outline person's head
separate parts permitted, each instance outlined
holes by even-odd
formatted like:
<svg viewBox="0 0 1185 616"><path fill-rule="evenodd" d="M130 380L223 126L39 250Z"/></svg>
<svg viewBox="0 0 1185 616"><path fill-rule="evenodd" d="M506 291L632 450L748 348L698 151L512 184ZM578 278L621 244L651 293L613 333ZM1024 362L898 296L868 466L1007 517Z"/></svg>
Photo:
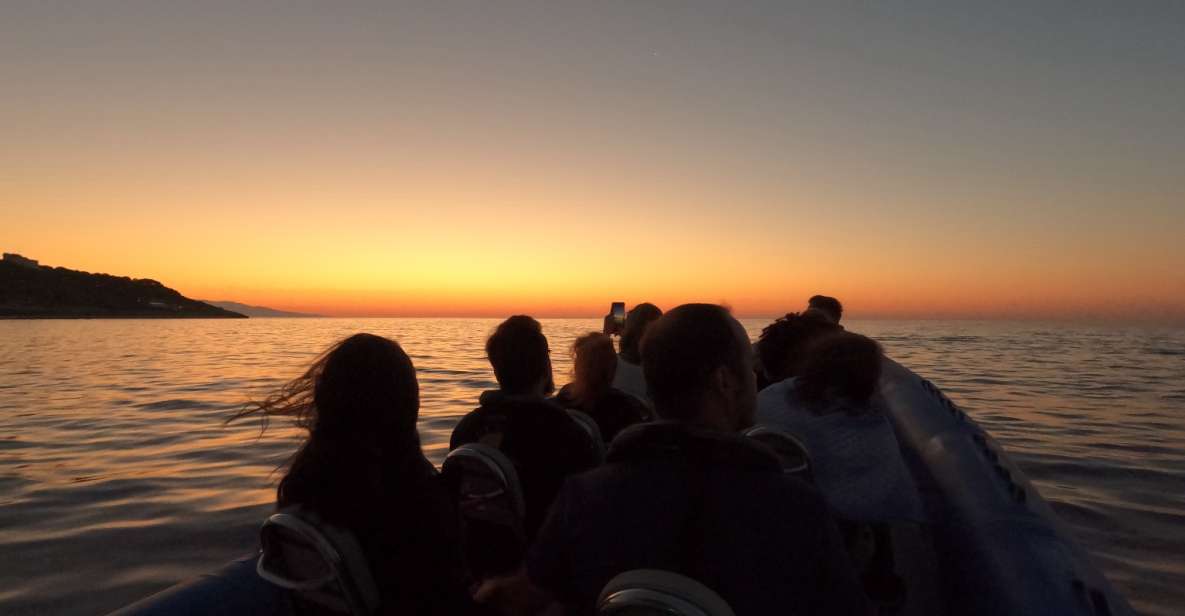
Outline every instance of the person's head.
<svg viewBox="0 0 1185 616"><path fill-rule="evenodd" d="M616 371L617 358L611 337L599 332L591 332L576 339L572 347L573 368L571 389L575 400L582 401L595 399L611 387Z"/></svg>
<svg viewBox="0 0 1185 616"><path fill-rule="evenodd" d="M808 306L807 311L817 313L831 321L833 323L838 324L842 317L843 309L841 304L836 298L822 295L814 295L808 301Z"/></svg>
<svg viewBox="0 0 1185 616"><path fill-rule="evenodd" d="M393 443L419 442L416 433L419 405L418 383L412 361L397 342L376 335L359 333L337 342L314 361L304 374L283 386L280 391L261 402L249 404L237 417L260 413L264 419L278 415L294 417L299 426L309 431L312 439L357 439L383 447Z"/></svg>
<svg viewBox="0 0 1185 616"><path fill-rule="evenodd" d="M503 321L488 338L485 347L486 353L502 391L508 394L519 395L530 394L547 395L554 389L548 342L538 321L526 315L515 315Z"/></svg>
<svg viewBox="0 0 1185 616"><path fill-rule="evenodd" d="M802 314L790 313L772 323L764 328L755 346L765 376L770 383L777 382L796 375L799 370L805 348L816 338L841 330L837 324L808 312Z"/></svg>
<svg viewBox="0 0 1185 616"><path fill-rule="evenodd" d="M877 390L881 374L883 353L879 344L867 337L847 332L838 332L821 337L809 346L795 389L800 398L809 404L820 406L843 401L852 409L865 409Z"/></svg>
<svg viewBox="0 0 1185 616"><path fill-rule="evenodd" d="M647 327L654 321L661 317L663 313L658 307L650 303L642 303L637 305L627 314L620 341L621 353L624 358L634 364L641 364L641 359L639 346Z"/></svg>
<svg viewBox="0 0 1185 616"><path fill-rule="evenodd" d="M384 476L412 468L423 458L417 430L419 395L414 364L399 344L389 339L369 334L356 334L334 344L301 375L261 402L251 403L231 419L260 414L266 430L268 417L290 416L309 433L308 439L290 461L288 472L279 487L279 502L304 502L324 507L345 506L338 497L322 503L322 496L331 491L309 486L318 482L308 477L332 477L338 484L333 493L362 497L381 483Z"/></svg>
<svg viewBox="0 0 1185 616"><path fill-rule="evenodd" d="M709 304L685 304L670 311L650 325L642 341L641 348L643 370L649 393L659 417L698 424L726 431L735 431L752 425L755 409L755 379L751 344L743 328L722 306Z"/></svg>

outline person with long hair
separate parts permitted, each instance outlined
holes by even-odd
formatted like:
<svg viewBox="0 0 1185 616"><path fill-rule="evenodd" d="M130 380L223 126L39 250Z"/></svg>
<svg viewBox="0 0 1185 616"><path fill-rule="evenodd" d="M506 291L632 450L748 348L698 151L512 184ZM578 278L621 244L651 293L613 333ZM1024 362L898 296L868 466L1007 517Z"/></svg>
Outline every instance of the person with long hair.
<svg viewBox="0 0 1185 616"><path fill-rule="evenodd" d="M796 376L801 369L805 356L805 351L814 340L844 330L839 326L811 311L802 313L789 313L764 328L754 346L760 368L758 372L758 387L759 391L770 385Z"/></svg>
<svg viewBox="0 0 1185 616"><path fill-rule="evenodd" d="M457 517L435 469L423 454L417 429L419 394L414 364L397 342L362 332L335 343L302 374L262 401L251 403L231 419L260 416L266 431L269 418L288 417L309 434L287 465L277 489L277 510L298 505L317 514L327 523L350 530L359 541L381 594L381 614L451 614L472 612L459 544Z"/></svg>
<svg viewBox="0 0 1185 616"><path fill-rule="evenodd" d="M645 421L649 414L648 408L641 400L614 387L613 383L616 372L620 363L610 337L600 332L591 332L576 339L572 347L573 366L571 382L563 387L556 396L556 401L565 407L579 410L589 415L595 420L606 443L610 442L623 429L631 425Z"/></svg>

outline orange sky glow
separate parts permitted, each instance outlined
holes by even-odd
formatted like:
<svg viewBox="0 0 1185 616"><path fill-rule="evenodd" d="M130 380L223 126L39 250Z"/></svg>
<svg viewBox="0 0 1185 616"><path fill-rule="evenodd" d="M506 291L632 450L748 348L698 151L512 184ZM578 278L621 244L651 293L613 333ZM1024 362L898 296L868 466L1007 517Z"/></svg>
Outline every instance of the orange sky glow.
<svg viewBox="0 0 1185 616"><path fill-rule="evenodd" d="M96 6L69 17L32 4L0 24L0 82L22 85L0 98L0 249L74 269L156 279L190 297L341 316L596 316L613 300L673 305L687 301L726 302L743 316L768 316L799 309L814 292L838 296L853 317L1185 318L1185 91L1179 87L1185 44L1152 16L1125 34L1112 22L1014 18L985 7L975 19L933 10L905 29L843 8L814 9L789 15L736 8L726 19L651 9L361 9L327 19L317 8L295 9L281 20L250 6L217 14L147 3L130 16Z"/></svg>

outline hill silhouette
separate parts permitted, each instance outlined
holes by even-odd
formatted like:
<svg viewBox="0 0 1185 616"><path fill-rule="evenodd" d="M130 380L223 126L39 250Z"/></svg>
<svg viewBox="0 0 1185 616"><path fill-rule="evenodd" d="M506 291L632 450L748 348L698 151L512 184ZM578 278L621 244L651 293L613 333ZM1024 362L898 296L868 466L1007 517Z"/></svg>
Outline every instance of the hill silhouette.
<svg viewBox="0 0 1185 616"><path fill-rule="evenodd" d="M188 298L154 280L91 273L58 267L43 266L32 260L17 255L5 253L0 261L0 318L247 318L241 314Z"/></svg>
<svg viewBox="0 0 1185 616"><path fill-rule="evenodd" d="M288 318L313 318L320 317L323 315L279 310L268 307L251 305L227 300L207 300L203 299L202 302L251 317Z"/></svg>

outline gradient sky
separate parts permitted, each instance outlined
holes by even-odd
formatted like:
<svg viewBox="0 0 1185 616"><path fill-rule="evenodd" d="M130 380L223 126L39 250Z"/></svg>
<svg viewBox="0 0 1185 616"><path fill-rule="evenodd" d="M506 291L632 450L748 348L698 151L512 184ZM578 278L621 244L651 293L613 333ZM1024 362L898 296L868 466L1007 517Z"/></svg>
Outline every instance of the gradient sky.
<svg viewBox="0 0 1185 616"><path fill-rule="evenodd" d="M797 310L814 291L838 295L856 316L1185 316L1185 3L991 2L761 4L691 3L421 3L405 7L321 2L156 2L3 2L0 17L0 248L71 268L157 279L189 296L345 315L601 314L609 301L726 301L744 315Z"/></svg>

